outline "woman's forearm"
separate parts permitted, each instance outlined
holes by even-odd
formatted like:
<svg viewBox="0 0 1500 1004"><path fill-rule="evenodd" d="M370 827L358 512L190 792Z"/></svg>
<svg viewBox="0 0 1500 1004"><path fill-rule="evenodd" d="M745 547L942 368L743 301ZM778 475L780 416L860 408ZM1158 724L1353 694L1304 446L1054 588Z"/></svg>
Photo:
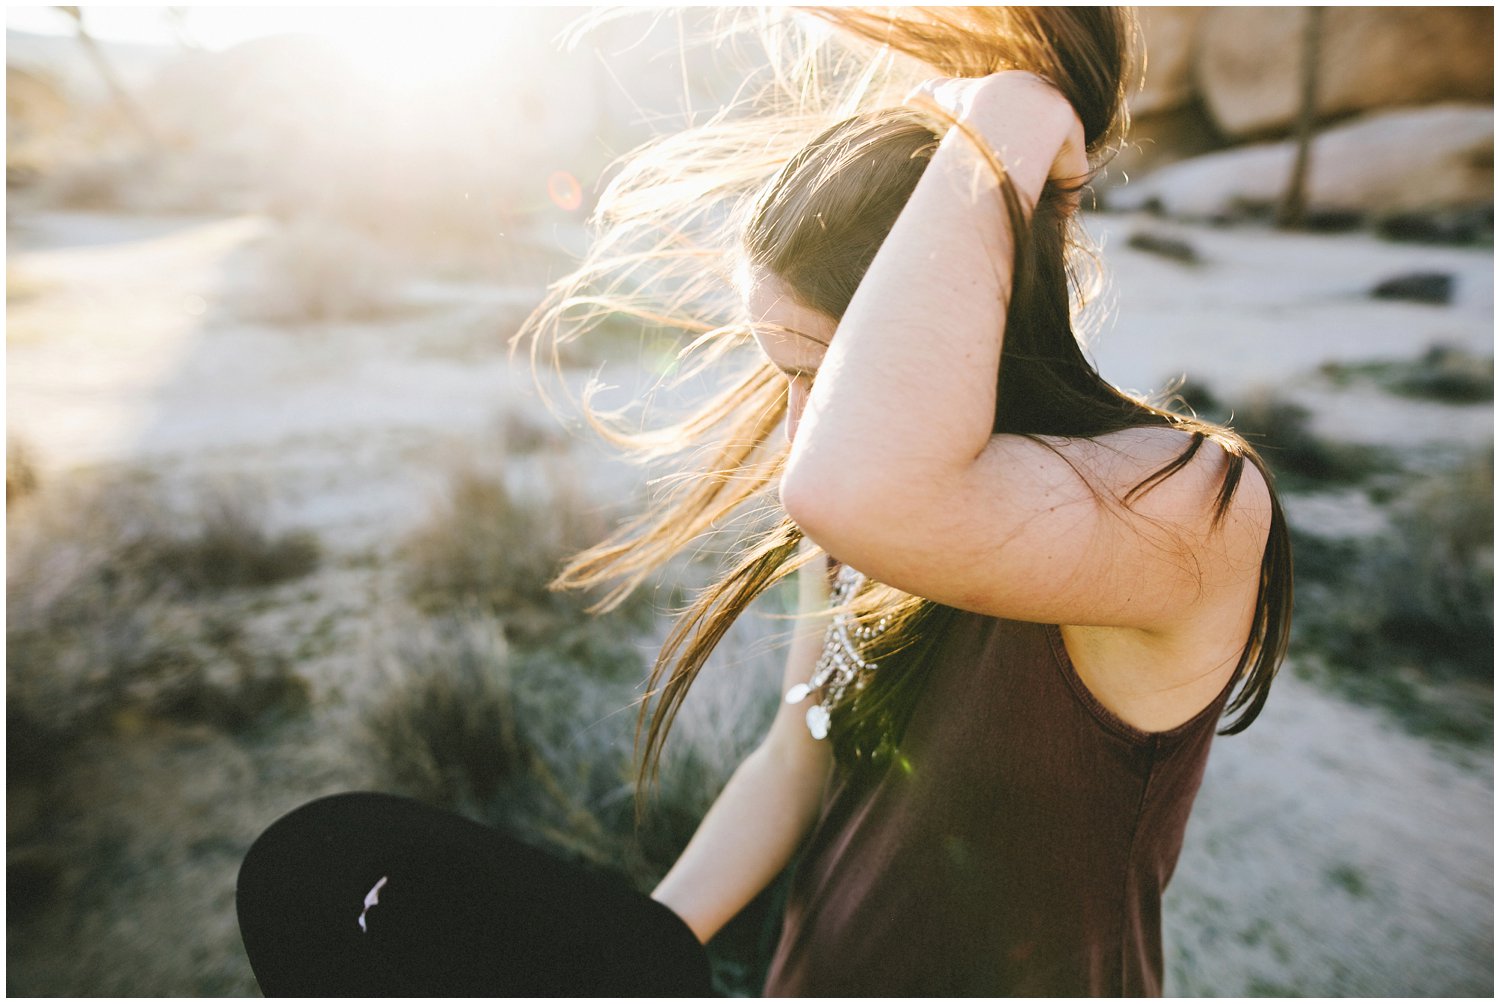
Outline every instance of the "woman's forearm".
<svg viewBox="0 0 1500 1004"><path fill-rule="evenodd" d="M676 864L651 895L675 911L703 942L708 940L746 905L784 868L817 818L832 759L827 743L812 739L804 722L806 706L781 703L765 740L737 769ZM821 557L797 571L798 614L783 676L783 691L810 678L822 649L828 621L830 587L826 561Z"/></svg>
<svg viewBox="0 0 1500 1004"><path fill-rule="evenodd" d="M787 864L816 818L826 774L799 770L796 764L779 759L777 750L767 743L746 758L716 801L675 866L651 895L675 911L705 943L771 882Z"/></svg>

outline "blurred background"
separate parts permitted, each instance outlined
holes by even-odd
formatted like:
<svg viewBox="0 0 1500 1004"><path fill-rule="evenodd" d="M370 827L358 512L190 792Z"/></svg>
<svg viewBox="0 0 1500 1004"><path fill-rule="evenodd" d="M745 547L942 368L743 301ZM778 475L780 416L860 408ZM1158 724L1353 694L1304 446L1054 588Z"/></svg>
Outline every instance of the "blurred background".
<svg viewBox="0 0 1500 1004"><path fill-rule="evenodd" d="M234 923L234 872L259 830L305 800L352 787L403 792L489 821L649 889L773 712L791 597L775 591L723 643L687 705L645 824L634 824L631 749L636 697L674 606L717 567L711 542L611 616L542 587L566 553L599 539L644 502L644 477L538 401L524 357L508 359L507 338L587 244L586 216L621 153L721 107L753 70L753 53L683 41L708 27L704 11L630 13L562 45L581 9L21 8L7 8L7 992L22 995L245 995L257 992ZM1132 136L1085 215L1113 281L1108 321L1090 348L1107 378L1139 392L1170 390L1258 441L1279 477L1296 537L1297 617L1292 654L1262 719L1216 746L1164 911L1170 995L1489 995L1493 988L1493 8L1141 8L1150 61ZM619 323L568 349L564 382L600 375L624 401L671 368L671 348ZM756 993L775 937L778 884L713 942L716 977L726 994Z"/></svg>

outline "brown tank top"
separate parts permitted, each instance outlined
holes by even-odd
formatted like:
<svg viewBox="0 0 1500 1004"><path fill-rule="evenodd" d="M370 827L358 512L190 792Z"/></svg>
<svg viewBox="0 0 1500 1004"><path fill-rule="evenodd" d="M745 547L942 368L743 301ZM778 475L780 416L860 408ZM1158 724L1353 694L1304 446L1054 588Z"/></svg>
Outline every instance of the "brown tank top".
<svg viewBox="0 0 1500 1004"><path fill-rule="evenodd" d="M930 675L902 742L905 763L864 779L836 771L793 876L783 932L769 972L765 996L989 996L1160 995L1162 991L1161 896L1174 868L1219 717L1231 687L1189 721L1170 731L1148 734L1123 722L1095 699L1071 665L1058 627L959 613L925 669Z"/></svg>

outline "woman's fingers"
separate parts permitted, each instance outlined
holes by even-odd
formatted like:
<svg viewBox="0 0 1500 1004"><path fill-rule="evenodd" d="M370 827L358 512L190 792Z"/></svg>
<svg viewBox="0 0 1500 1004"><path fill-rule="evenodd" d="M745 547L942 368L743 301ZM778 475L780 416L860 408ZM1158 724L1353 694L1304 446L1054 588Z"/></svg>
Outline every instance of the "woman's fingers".
<svg viewBox="0 0 1500 1004"><path fill-rule="evenodd" d="M1055 91L1044 79L1028 71L1013 70L1000 72L981 77L937 77L924 81L907 94L904 103L913 104L931 102L961 120L967 120L981 96L997 91L1008 94L1035 93L1037 88Z"/></svg>
<svg viewBox="0 0 1500 1004"><path fill-rule="evenodd" d="M938 77L922 82L906 96L907 105L933 107L977 131L997 149L1029 137L1043 121L1053 123L1046 131L1051 138L1036 137L1050 147L1046 180L1080 181L1090 173L1083 128L1075 109L1053 85L1035 73L1016 70L974 78Z"/></svg>

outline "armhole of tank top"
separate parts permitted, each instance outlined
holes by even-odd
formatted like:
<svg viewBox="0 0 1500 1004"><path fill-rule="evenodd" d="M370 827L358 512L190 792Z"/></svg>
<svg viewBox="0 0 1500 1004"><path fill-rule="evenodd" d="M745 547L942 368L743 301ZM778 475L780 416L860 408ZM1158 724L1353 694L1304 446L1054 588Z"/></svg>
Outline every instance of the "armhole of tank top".
<svg viewBox="0 0 1500 1004"><path fill-rule="evenodd" d="M1057 669L1075 697L1101 726L1134 746L1143 747L1155 743L1160 749L1172 746L1187 734L1196 730L1207 719L1217 719L1234 684L1233 678L1220 694L1193 716L1174 728L1156 732L1148 732L1126 722L1100 702L1079 675L1067 650L1060 626L1048 624L1045 628Z"/></svg>

